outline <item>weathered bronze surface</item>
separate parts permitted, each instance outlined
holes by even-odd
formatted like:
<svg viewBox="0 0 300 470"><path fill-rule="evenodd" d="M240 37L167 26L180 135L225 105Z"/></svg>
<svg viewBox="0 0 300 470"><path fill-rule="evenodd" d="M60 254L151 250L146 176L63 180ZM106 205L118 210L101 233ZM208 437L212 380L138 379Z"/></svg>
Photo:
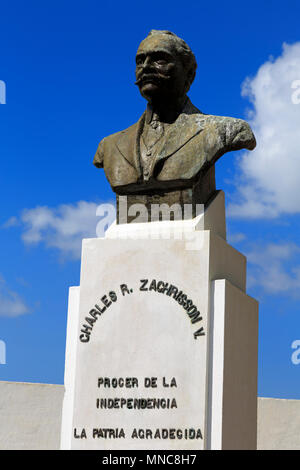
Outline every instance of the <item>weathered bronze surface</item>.
<svg viewBox="0 0 300 470"><path fill-rule="evenodd" d="M215 193L215 181L214 164L226 152L243 149L254 150L256 143L255 138L249 125L241 119L204 114L193 105L186 95L194 79L197 65L194 55L187 44L173 33L166 31L151 31L139 46L136 57L136 82L141 94L148 102L147 108L137 123L127 129L104 138L100 143L94 158L95 166L104 169L107 178L115 194L128 196L128 207L135 203L142 203L149 207L152 203L185 204L205 204Z"/></svg>

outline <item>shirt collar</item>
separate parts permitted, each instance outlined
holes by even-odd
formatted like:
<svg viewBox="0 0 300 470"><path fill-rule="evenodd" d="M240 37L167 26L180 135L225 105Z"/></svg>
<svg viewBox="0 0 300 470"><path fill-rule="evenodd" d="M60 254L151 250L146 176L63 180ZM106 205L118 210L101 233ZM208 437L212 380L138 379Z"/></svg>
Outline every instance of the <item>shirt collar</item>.
<svg viewBox="0 0 300 470"><path fill-rule="evenodd" d="M146 124L150 124L153 118L153 110L150 104L147 104L146 112L146 116L145 120Z"/></svg>
<svg viewBox="0 0 300 470"><path fill-rule="evenodd" d="M146 124L149 124L153 121L151 120L155 120L159 121L157 114L154 113L152 106L148 103L147 105L146 112L145 120ZM188 111L189 107L190 107L191 103L188 97L186 97L186 99L184 103L182 108L181 113L187 111Z"/></svg>

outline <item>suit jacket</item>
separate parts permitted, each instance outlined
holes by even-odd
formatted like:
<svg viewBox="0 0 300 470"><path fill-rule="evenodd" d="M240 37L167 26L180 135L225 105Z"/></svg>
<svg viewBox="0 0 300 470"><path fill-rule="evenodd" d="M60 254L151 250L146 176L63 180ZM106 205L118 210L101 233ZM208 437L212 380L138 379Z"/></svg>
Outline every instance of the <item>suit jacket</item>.
<svg viewBox="0 0 300 470"><path fill-rule="evenodd" d="M173 124L169 125L164 136L160 140L151 164L149 177L143 179L139 148L140 138L145 121L145 112L137 123L122 131L104 138L100 143L94 158L95 167L103 168L113 190L120 194L127 194L156 189L176 188L189 187L225 153L234 150L247 149L252 150L256 144L255 138L249 125L244 121L240 119L203 114L188 99L181 113Z"/></svg>

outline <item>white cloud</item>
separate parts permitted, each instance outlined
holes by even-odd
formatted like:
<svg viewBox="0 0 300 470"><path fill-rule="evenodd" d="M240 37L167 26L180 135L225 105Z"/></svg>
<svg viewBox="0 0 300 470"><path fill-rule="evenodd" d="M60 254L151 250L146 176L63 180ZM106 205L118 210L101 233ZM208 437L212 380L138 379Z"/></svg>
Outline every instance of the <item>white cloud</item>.
<svg viewBox="0 0 300 470"><path fill-rule="evenodd" d="M43 243L48 247L56 248L65 256L75 259L79 259L81 252L81 243L83 238L87 238L96 237L96 227L100 219L96 215L97 204L92 202L80 201L75 204L62 204L55 208L50 208L46 206L38 207L31 209L25 209L21 215L21 220L24 230L22 236L23 241L27 244L32 244Z"/></svg>
<svg viewBox="0 0 300 470"><path fill-rule="evenodd" d="M248 281L248 287L258 286L264 289L267 293L278 294L285 294L299 296L300 292L300 265L290 268L289 263L295 264L295 259L300 253L300 247L292 243L287 243L277 244L271 243L264 246L258 246L254 248L247 253L247 258L250 265Z"/></svg>
<svg viewBox="0 0 300 470"><path fill-rule="evenodd" d="M29 313L29 309L19 295L15 292L9 289L4 279L0 273L0 317L17 317Z"/></svg>
<svg viewBox="0 0 300 470"><path fill-rule="evenodd" d="M24 231L22 235L23 241L27 244L35 244L41 242L45 243L47 247L53 247L58 249L66 255L76 259L80 257L82 238L96 237L96 226L97 222L96 213L97 203L81 201L73 205L62 204L56 208L51 208L44 206L31 209L25 209L21 215L21 219L24 225Z"/></svg>
<svg viewBox="0 0 300 470"><path fill-rule="evenodd" d="M254 78L247 78L243 85L242 94L250 99L253 108L248 117L257 139L257 148L252 152L243 153L240 162L240 174L238 178L236 200L242 202L229 205L228 215L239 217L264 217L273 218L285 214L295 214L300 212L300 104L299 100L300 90L300 41L291 45L284 44L282 55L275 59L270 59L260 67Z"/></svg>
<svg viewBox="0 0 300 470"><path fill-rule="evenodd" d="M14 227L19 225L19 221L18 221L17 217L14 216L12 217L5 222L2 226L2 228L9 228Z"/></svg>
<svg viewBox="0 0 300 470"><path fill-rule="evenodd" d="M240 232L234 233L229 232L227 235L227 240L229 244L237 244L245 240L246 239L246 235L245 234Z"/></svg>

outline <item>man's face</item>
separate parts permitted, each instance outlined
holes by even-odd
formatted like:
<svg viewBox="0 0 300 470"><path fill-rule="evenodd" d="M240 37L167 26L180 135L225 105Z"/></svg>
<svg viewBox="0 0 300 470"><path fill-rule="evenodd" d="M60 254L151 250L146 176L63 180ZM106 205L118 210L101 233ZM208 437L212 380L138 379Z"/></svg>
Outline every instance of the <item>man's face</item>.
<svg viewBox="0 0 300 470"><path fill-rule="evenodd" d="M183 96L185 94L187 77L182 63L175 50L171 40L168 40L165 35L155 35L147 38L141 43L138 49L136 57L136 82L139 87L142 96L151 102L156 99L163 99Z"/></svg>

